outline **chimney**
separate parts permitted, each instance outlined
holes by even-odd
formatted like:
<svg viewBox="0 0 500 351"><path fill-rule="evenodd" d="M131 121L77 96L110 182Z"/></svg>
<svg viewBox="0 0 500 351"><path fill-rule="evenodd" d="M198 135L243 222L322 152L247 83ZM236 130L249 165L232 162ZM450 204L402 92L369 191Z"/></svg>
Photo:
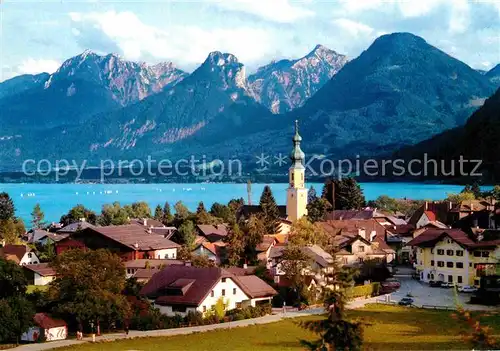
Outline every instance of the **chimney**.
<svg viewBox="0 0 500 351"><path fill-rule="evenodd" d="M362 237L366 240L367 239L366 236L366 230L363 228L358 228L358 235Z"/></svg>
<svg viewBox="0 0 500 351"><path fill-rule="evenodd" d="M146 226L147 226L147 219L144 218L143 221L143 225Z"/></svg>
<svg viewBox="0 0 500 351"><path fill-rule="evenodd" d="M424 210L427 211L428 209L428 203L429 202L425 201L424 206Z"/></svg>
<svg viewBox="0 0 500 351"><path fill-rule="evenodd" d="M243 266L244 269L247 269L248 267L247 263L244 263Z"/></svg>
<svg viewBox="0 0 500 351"><path fill-rule="evenodd" d="M448 201L449 210L451 210L453 205L451 201Z"/></svg>
<svg viewBox="0 0 500 351"><path fill-rule="evenodd" d="M134 245L135 249L138 249L139 247L138 243L136 241Z"/></svg>
<svg viewBox="0 0 500 351"><path fill-rule="evenodd" d="M149 227L147 232L150 234L152 234L152 227L153 226Z"/></svg>

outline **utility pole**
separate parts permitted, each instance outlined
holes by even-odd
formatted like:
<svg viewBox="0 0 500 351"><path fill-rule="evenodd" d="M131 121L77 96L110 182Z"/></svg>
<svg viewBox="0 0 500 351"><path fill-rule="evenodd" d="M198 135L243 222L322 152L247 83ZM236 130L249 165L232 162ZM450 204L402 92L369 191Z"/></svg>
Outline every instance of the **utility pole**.
<svg viewBox="0 0 500 351"><path fill-rule="evenodd" d="M249 179L247 182L247 189L248 201L248 205L252 206L251 191L251 182Z"/></svg>

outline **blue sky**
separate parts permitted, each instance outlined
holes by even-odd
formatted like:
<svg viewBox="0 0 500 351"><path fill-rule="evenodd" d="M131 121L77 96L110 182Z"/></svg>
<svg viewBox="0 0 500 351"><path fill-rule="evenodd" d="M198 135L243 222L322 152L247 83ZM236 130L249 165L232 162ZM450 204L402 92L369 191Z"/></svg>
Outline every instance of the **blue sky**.
<svg viewBox="0 0 500 351"><path fill-rule="evenodd" d="M405 31L420 35L430 43L475 68L488 69L500 62L500 1L434 0L413 0L387 1L372 0L324 1L306 0L299 1L279 0L131 1L68 0L1 0L0 65L0 81L22 73L54 72L65 59L89 49L102 53L114 52L129 60L149 62L173 61L178 67L190 71L203 61L210 51L218 50L235 54L250 72L273 59L302 57L317 44L322 44L353 59L370 45L376 37L386 33Z"/></svg>

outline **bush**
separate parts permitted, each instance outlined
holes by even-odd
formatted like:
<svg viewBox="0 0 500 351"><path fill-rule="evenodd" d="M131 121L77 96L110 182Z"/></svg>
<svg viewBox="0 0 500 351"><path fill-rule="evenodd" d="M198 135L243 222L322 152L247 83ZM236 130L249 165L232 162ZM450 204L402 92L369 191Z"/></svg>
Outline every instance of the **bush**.
<svg viewBox="0 0 500 351"><path fill-rule="evenodd" d="M261 317L272 313L272 306L269 304L264 304L260 305L254 307L250 306L244 308L236 309L227 312L226 316L232 321Z"/></svg>
<svg viewBox="0 0 500 351"><path fill-rule="evenodd" d="M351 299L353 298L362 297L367 297L376 296L379 294L380 288L380 284L378 283L372 283L370 284L357 286L347 289L346 294L347 297Z"/></svg>

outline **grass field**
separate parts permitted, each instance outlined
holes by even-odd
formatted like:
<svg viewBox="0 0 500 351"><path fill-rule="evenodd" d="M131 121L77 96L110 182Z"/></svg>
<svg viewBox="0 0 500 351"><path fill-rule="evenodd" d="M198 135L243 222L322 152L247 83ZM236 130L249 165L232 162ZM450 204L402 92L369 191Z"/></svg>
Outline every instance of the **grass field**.
<svg viewBox="0 0 500 351"><path fill-rule="evenodd" d="M451 317L451 311L436 311L381 305L370 305L363 309L349 312L350 317L363 320L368 324L365 328L365 350L400 350L467 349L460 335L463 325ZM111 342L73 346L66 350L85 351L103 350L110 351L136 350L153 351L167 350L212 351L220 351L224 350L233 351L253 350L258 351L304 350L300 343L301 339L315 340L315 335L303 329L297 325L297 320L284 320L276 323L187 335L169 337L141 338ZM496 334L500 335L500 315L489 315L481 320L496 329ZM309 319L322 317L308 317Z"/></svg>

